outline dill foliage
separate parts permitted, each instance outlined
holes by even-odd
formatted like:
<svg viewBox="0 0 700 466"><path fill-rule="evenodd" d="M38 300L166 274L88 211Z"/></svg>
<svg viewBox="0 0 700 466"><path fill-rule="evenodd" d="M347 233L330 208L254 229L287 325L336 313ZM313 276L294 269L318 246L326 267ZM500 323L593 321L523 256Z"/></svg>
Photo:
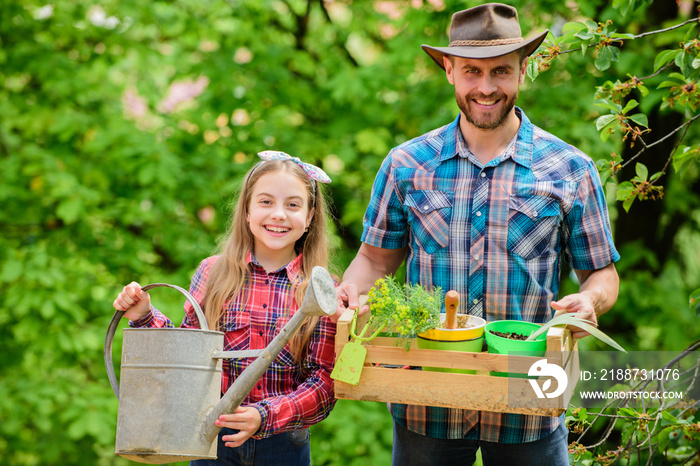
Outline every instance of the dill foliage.
<svg viewBox="0 0 700 466"><path fill-rule="evenodd" d="M377 280L373 288L368 292L372 319L377 327L383 327L388 330L392 329L397 335L397 346L403 346L406 350L410 349L412 339L418 334L440 326L440 315L443 299L443 292L439 287L429 290L419 284L407 285L400 285L394 276L388 276Z"/></svg>

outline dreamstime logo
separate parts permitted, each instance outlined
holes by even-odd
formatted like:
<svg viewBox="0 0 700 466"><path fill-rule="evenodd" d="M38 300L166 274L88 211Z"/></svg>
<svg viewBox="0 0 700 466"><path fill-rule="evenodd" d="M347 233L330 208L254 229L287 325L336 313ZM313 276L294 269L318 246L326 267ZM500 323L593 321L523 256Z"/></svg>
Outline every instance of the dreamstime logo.
<svg viewBox="0 0 700 466"><path fill-rule="evenodd" d="M538 398L554 398L560 396L565 391L568 381L567 373L559 366L555 364L549 364L546 359L542 359L535 362L530 368L528 372L528 376L543 377L553 377L557 382L556 390L550 393L544 393L551 387L552 378L547 379L540 388L537 380L528 380Z"/></svg>

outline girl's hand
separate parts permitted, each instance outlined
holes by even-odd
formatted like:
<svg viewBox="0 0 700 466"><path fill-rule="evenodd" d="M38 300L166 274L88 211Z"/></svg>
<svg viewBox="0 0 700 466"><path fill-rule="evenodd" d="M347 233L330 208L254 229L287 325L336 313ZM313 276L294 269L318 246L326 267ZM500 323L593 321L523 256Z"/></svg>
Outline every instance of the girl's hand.
<svg viewBox="0 0 700 466"><path fill-rule="evenodd" d="M114 301L113 305L116 310L125 311L124 317L130 320L135 321L142 319L149 313L151 305L150 301L150 297L148 293L143 291L140 285L136 282L132 282L126 285Z"/></svg>
<svg viewBox="0 0 700 466"><path fill-rule="evenodd" d="M230 428L240 431L238 433L230 435L224 435L222 439L227 447L236 447L240 446L249 438L259 430L261 423L261 419L259 411L252 407L238 407L233 414L221 415L216 422L217 426Z"/></svg>

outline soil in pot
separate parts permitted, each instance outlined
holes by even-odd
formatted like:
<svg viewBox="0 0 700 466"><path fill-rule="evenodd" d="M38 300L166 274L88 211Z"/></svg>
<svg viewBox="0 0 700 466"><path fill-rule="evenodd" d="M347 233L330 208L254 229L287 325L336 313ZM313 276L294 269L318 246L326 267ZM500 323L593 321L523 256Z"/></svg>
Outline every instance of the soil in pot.
<svg viewBox="0 0 700 466"><path fill-rule="evenodd" d="M492 331L493 334L507 339L514 340L524 341L527 340L528 336L514 332L506 332Z"/></svg>

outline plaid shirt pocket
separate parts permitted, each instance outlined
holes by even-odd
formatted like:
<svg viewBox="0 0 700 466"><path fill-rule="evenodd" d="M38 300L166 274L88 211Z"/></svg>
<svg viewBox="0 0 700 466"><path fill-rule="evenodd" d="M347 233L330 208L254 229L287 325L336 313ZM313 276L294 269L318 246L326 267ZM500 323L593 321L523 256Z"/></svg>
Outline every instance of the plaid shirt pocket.
<svg viewBox="0 0 700 466"><path fill-rule="evenodd" d="M560 207L557 199L543 196L511 196L509 204L508 250L513 253L527 260L537 258L548 250L553 253L558 253L557 243L559 236L559 225L561 221Z"/></svg>
<svg viewBox="0 0 700 466"><path fill-rule="evenodd" d="M426 253L431 254L449 245L449 227L451 219L454 193L450 192L431 190L412 190L407 192L404 204L407 208L407 213L412 235L420 246Z"/></svg>

